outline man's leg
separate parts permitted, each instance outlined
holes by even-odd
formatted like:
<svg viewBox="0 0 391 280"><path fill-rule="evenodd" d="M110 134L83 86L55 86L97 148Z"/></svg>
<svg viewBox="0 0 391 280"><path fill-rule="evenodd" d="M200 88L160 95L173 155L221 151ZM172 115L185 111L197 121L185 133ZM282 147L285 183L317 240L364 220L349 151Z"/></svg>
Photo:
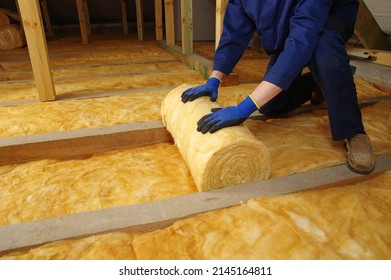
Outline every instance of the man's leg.
<svg viewBox="0 0 391 280"><path fill-rule="evenodd" d="M354 171L360 173L368 173L372 171L375 165L373 153L369 138L365 134L360 111L357 100L357 94L352 72L349 62L349 58L345 49L345 43L353 33L353 24L338 16L331 16L322 34L319 42L309 66L314 79L321 89L324 95L328 108L329 118L333 140L337 141L346 139L348 152L347 157L348 166Z"/></svg>

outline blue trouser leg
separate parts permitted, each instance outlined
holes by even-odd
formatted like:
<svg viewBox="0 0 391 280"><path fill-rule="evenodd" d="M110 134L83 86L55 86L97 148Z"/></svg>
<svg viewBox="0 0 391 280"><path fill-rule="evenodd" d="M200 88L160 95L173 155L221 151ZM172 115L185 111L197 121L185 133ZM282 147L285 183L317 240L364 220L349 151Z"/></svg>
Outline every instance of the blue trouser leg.
<svg viewBox="0 0 391 280"><path fill-rule="evenodd" d="M364 132L360 110L357 101L357 94L350 65L348 56L345 49L345 44L352 34L354 26L350 21L337 16L331 15L322 34L309 66L312 74L306 74L296 78L288 90L282 92L261 108L260 112L266 115L273 116L286 113L293 110L306 102L311 98L314 87L314 80L321 89L324 95L328 108L329 118L332 136L333 140L342 140ZM272 57L269 67L274 63L277 57Z"/></svg>
<svg viewBox="0 0 391 280"><path fill-rule="evenodd" d="M337 16L331 16L321 37L309 66L314 79L321 89L324 95L328 108L329 119L333 140L342 140L354 136L355 134L364 132L360 110L357 100L357 94L352 72L349 62L349 58L345 49L345 44L352 34L353 30L353 24L350 24L345 20Z"/></svg>

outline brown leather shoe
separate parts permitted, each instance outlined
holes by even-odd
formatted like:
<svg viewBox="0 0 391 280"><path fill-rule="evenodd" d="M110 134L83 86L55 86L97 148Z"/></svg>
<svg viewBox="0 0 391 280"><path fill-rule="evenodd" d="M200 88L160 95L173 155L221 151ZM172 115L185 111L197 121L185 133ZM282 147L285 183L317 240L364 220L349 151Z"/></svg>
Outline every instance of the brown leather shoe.
<svg viewBox="0 0 391 280"><path fill-rule="evenodd" d="M355 172L361 174L369 174L374 170L375 166L375 158L369 137L365 134L360 133L346 140L347 156L347 164L350 169Z"/></svg>

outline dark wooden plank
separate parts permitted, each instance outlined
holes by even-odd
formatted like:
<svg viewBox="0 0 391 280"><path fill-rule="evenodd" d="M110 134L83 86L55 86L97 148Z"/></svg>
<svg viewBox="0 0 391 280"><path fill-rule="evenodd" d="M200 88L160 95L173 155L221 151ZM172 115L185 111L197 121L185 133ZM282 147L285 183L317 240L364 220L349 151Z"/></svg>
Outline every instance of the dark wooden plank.
<svg viewBox="0 0 391 280"><path fill-rule="evenodd" d="M361 43L363 44L365 48L374 49L387 50L391 50L391 45L384 33L380 28L370 11L363 0L359 0L359 9L357 18L355 26L355 35L359 38Z"/></svg>
<svg viewBox="0 0 391 280"><path fill-rule="evenodd" d="M0 139L0 165L14 164L43 159L68 159L89 156L93 154L116 149L124 149L132 147L148 145L159 143L167 143L172 142L172 136L163 126L161 121L127 124L105 127L87 128L83 129L64 131L22 136L9 137Z"/></svg>

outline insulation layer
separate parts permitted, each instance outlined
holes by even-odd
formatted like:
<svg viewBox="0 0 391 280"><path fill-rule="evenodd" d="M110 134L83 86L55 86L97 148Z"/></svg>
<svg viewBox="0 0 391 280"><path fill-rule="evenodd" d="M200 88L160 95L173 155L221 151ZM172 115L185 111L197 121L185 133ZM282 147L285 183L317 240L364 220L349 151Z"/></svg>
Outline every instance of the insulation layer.
<svg viewBox="0 0 391 280"><path fill-rule="evenodd" d="M162 121L172 135L180 151L190 170L199 191L206 191L237 184L267 179L270 174L270 155L265 145L254 136L247 127L243 125L225 128L213 133L202 134L196 130L198 120L206 114L210 113L212 108L220 106L216 103L210 102L208 97L202 97L186 104L182 103L181 98L182 92L191 86L185 84L176 88L169 93L163 101L161 109Z"/></svg>

